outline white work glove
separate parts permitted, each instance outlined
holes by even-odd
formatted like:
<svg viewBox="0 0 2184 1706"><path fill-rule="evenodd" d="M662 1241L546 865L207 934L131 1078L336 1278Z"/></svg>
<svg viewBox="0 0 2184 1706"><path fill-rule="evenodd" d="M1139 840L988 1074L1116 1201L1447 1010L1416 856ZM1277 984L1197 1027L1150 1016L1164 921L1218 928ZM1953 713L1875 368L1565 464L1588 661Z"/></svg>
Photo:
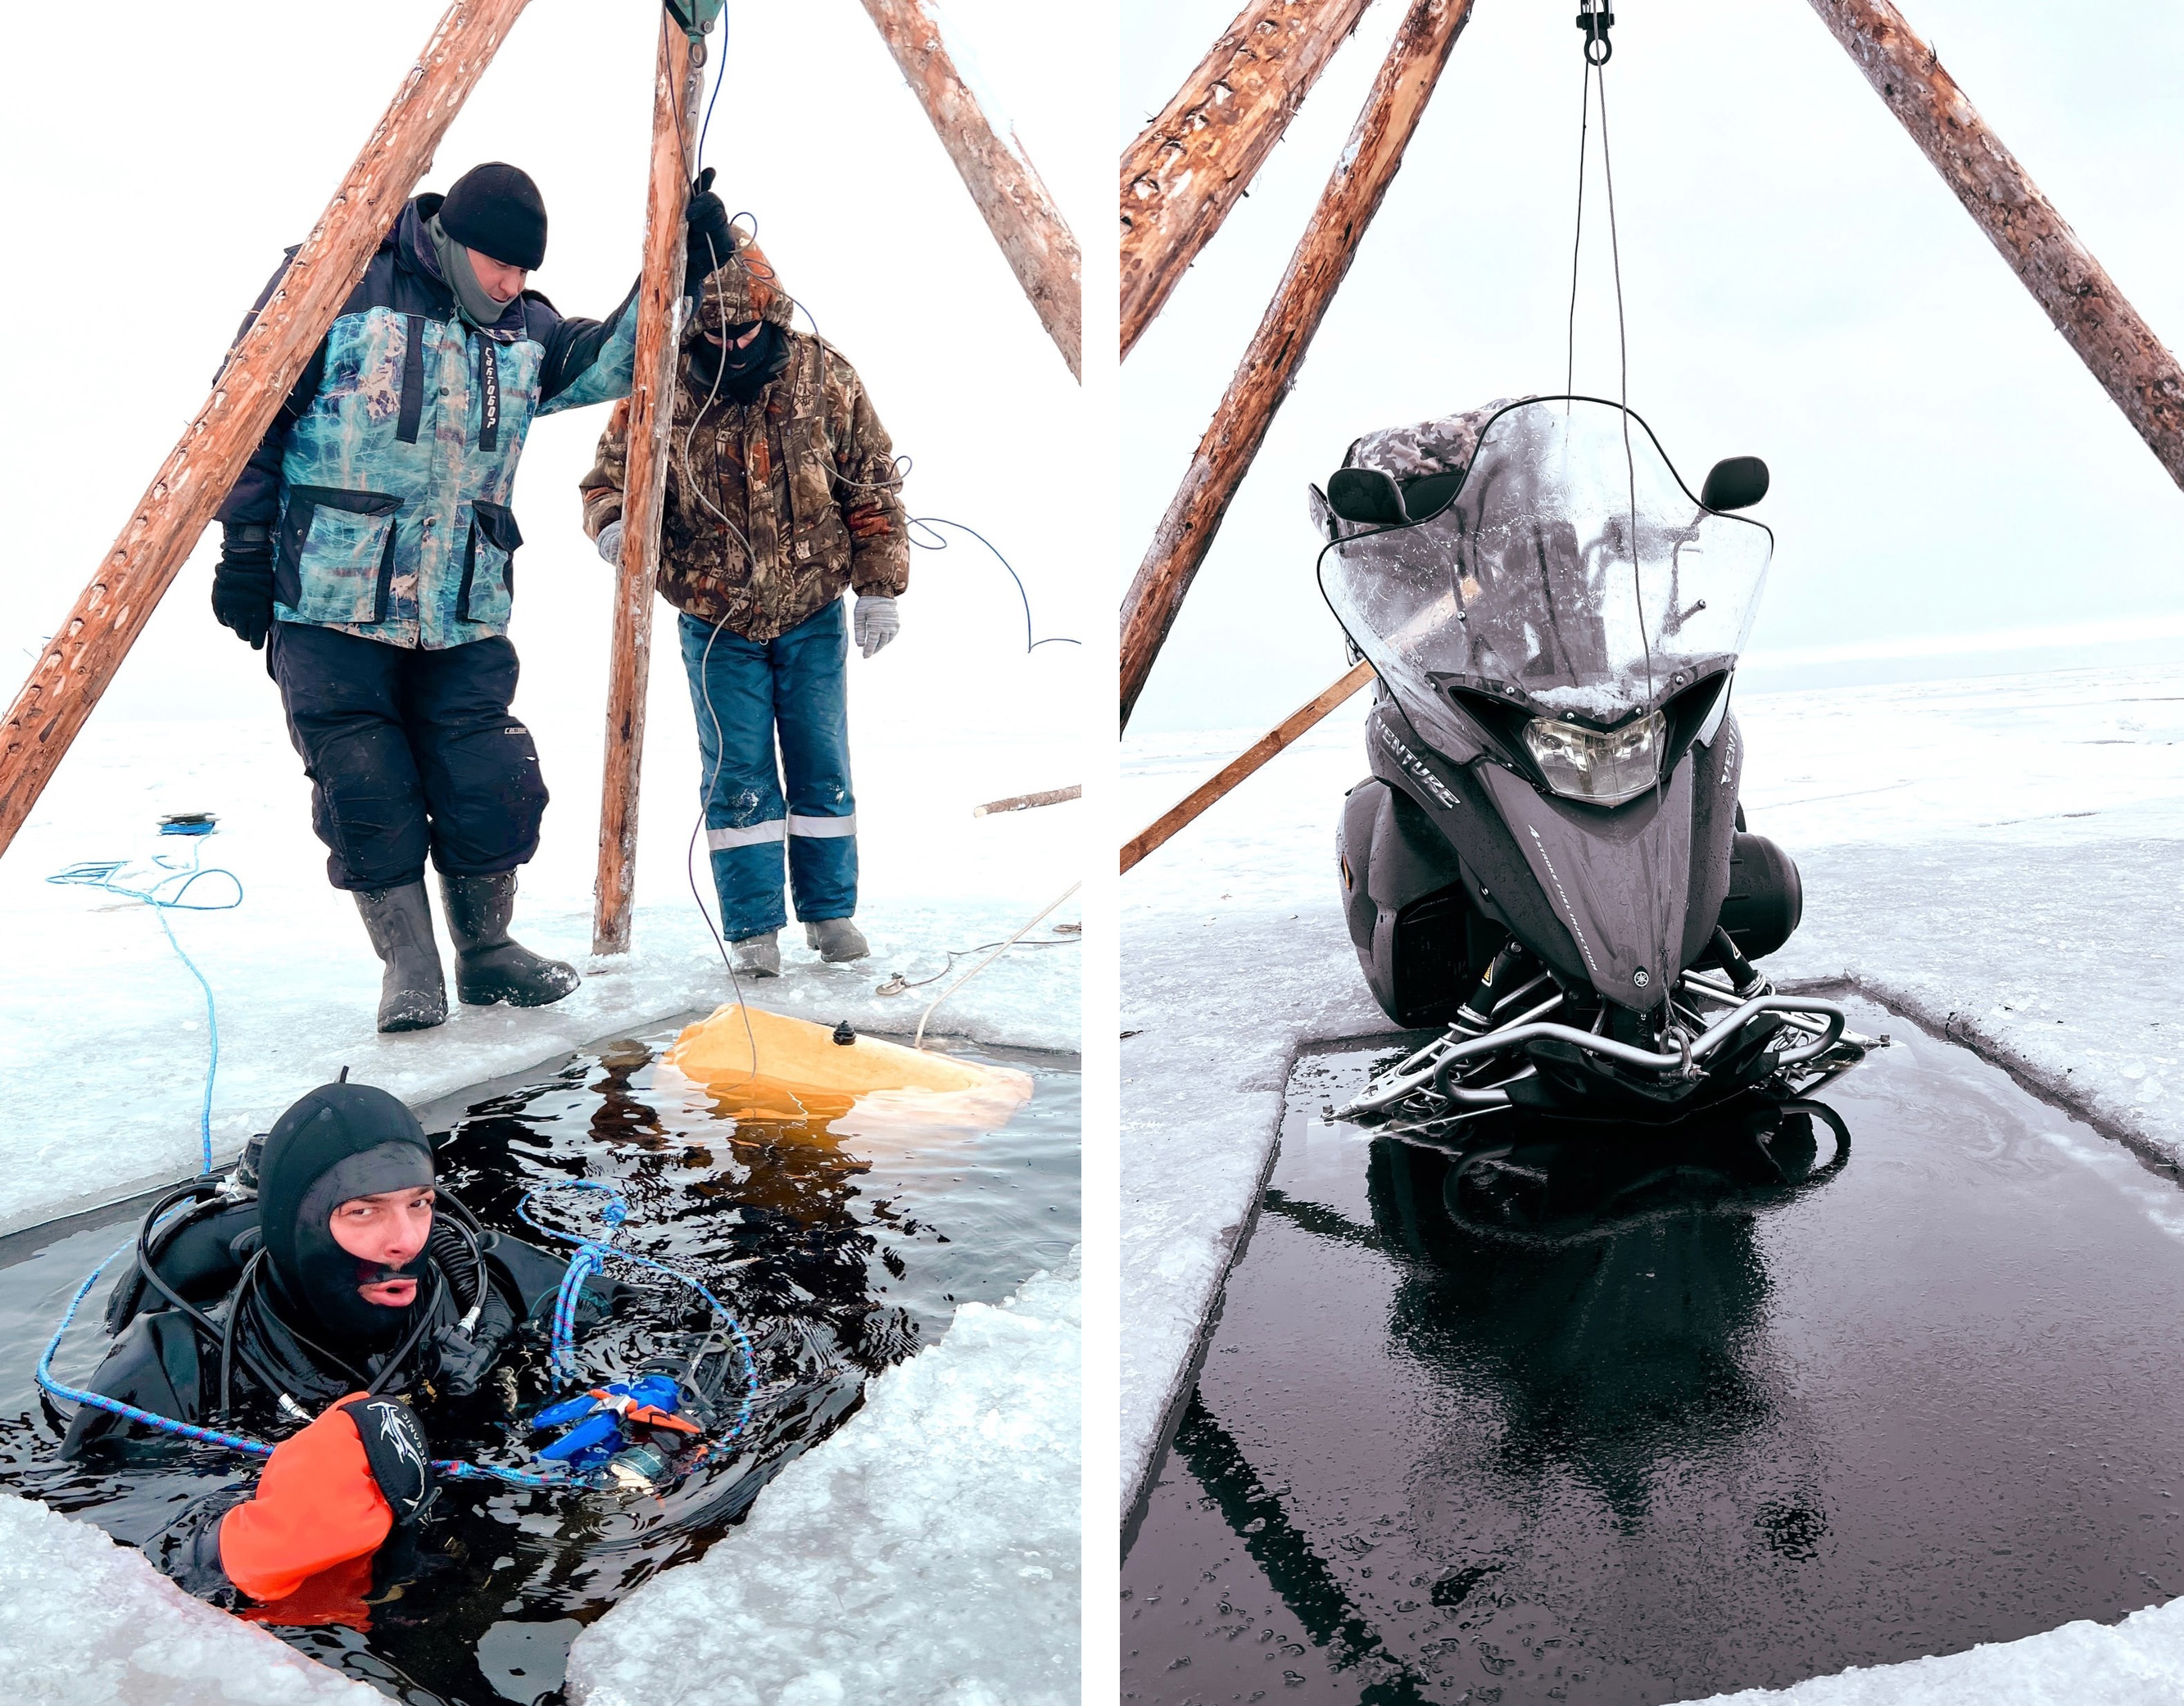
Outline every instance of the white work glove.
<svg viewBox="0 0 2184 1706"><path fill-rule="evenodd" d="M617 518L601 531L596 541L598 553L603 560L610 565L619 567L621 563L623 524L621 518Z"/></svg>
<svg viewBox="0 0 2184 1706"><path fill-rule="evenodd" d="M860 595L855 603L852 625L853 638L866 659L872 658L900 634L900 622L896 600L891 596Z"/></svg>

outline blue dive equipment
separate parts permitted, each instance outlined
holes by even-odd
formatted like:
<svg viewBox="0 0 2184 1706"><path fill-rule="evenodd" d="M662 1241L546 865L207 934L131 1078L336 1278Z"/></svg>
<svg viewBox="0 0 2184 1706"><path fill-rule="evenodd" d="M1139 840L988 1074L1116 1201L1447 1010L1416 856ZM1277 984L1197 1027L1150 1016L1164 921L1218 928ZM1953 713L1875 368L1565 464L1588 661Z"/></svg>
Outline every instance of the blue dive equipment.
<svg viewBox="0 0 2184 1706"><path fill-rule="evenodd" d="M687 1442L699 1439L704 1430L678 1414L682 1395L673 1378L651 1373L629 1383L616 1382L549 1407L532 1419L533 1431L567 1425L569 1431L537 1453L542 1460L558 1463L626 1486L649 1486L660 1481ZM685 1442L671 1442L661 1436L683 1435Z"/></svg>

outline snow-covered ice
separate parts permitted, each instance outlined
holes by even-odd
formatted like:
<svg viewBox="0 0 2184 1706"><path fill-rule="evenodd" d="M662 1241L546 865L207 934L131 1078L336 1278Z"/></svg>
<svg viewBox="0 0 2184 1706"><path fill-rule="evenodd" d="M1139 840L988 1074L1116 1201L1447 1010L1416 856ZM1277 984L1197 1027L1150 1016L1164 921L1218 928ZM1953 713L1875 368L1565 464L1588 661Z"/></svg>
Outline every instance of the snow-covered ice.
<svg viewBox="0 0 2184 1706"><path fill-rule="evenodd" d="M273 1635L186 1595L132 1549L117 1544L95 1527L61 1516L32 1500L0 1498L0 1676L9 1701L86 1706L308 1706L308 1703L380 1703L384 1697L291 1650Z"/></svg>
<svg viewBox="0 0 2184 1706"><path fill-rule="evenodd" d="M2151 666L1737 697L1748 753L1744 795L1752 827L1788 847L1805 876L1804 925L1766 968L1777 979L1842 980L1973 1047L2057 1099L2153 1153L2184 1156L2184 697L2173 668ZM1343 792L1363 774L1362 695L1124 878L1123 1004L1121 1504L1126 1519L1144 1488L1270 1163L1287 1071L1301 1044L1389 1029L1365 989L1336 903L1333 833ZM1122 806L1129 825L1150 820L1259 732L1234 731L1128 741Z"/></svg>
<svg viewBox="0 0 2184 1706"><path fill-rule="evenodd" d="M2184 1599L2137 1610L2112 1627L2082 1620L2013 1642L1983 1644L1964 1652L1880 1667L1858 1668L1776 1690L1750 1690L1714 1696L1686 1706L2170 1706L2184 1697Z"/></svg>
<svg viewBox="0 0 2184 1706"><path fill-rule="evenodd" d="M670 1571L639 1589L577 1639L570 1653L571 1698L580 1706L828 1706L880 1700L898 1706L1059 1706L1078 1700L1081 1301L1075 1255L1064 1272L1036 1276L1004 1306L963 1305L942 1342L870 1381L863 1409L837 1436L783 1470L747 1520L696 1564Z"/></svg>

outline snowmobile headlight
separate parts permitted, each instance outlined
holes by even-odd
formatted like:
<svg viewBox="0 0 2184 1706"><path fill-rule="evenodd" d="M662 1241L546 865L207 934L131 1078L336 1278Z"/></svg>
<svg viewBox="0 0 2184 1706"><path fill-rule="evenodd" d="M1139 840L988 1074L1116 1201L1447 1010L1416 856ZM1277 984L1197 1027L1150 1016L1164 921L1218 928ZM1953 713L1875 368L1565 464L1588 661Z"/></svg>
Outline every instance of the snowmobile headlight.
<svg viewBox="0 0 2184 1706"><path fill-rule="evenodd" d="M1535 718L1524 729L1525 743L1552 791L1561 797L1602 806L1619 805L1652 787L1658 779L1666 729L1665 717L1657 711L1611 732L1598 732L1570 724Z"/></svg>

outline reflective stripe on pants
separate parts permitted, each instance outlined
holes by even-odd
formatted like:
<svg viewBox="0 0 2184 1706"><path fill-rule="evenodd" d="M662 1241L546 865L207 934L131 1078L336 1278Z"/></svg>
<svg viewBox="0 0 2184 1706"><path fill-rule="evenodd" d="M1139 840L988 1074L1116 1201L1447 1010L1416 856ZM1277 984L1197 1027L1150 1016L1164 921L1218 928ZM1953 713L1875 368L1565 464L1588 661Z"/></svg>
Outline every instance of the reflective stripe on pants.
<svg viewBox="0 0 2184 1706"><path fill-rule="evenodd" d="M701 791L725 936L733 941L781 929L787 920L784 870L799 920L808 922L852 916L856 906L857 858L846 723L847 620L838 600L782 636L760 645L684 614L677 626L699 735Z"/></svg>

